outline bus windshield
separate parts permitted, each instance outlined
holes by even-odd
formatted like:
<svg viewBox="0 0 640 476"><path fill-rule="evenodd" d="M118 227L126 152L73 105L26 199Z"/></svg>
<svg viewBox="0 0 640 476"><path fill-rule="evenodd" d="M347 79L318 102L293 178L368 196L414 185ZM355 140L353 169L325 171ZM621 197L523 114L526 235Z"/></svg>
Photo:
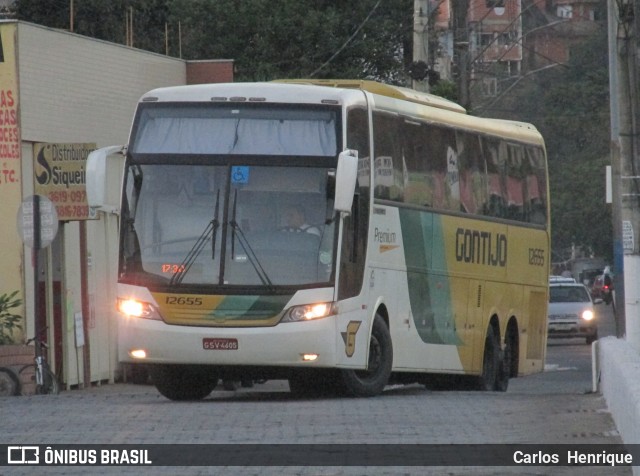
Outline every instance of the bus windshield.
<svg viewBox="0 0 640 476"><path fill-rule="evenodd" d="M124 213L122 280L158 282L174 285L253 286L299 286L314 283L326 283L331 280L334 246L333 200L326 192L332 169L321 167L137 164L128 166Z"/></svg>

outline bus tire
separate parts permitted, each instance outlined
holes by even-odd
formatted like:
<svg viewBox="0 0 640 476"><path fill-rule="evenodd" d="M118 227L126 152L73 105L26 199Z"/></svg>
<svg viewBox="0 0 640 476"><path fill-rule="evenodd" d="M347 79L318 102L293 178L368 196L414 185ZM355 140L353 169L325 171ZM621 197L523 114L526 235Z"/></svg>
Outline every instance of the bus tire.
<svg viewBox="0 0 640 476"><path fill-rule="evenodd" d="M170 365L166 364L150 366L150 372L152 381L159 393L171 400L180 401L201 400L210 394L216 386L218 382L218 377L214 370L204 366Z"/></svg>
<svg viewBox="0 0 640 476"><path fill-rule="evenodd" d="M518 346L517 341L517 332L510 328L509 327L505 340L505 345L504 350L499 351L499 370L496 382L496 390L504 392L508 390L509 380L512 377L517 376L517 368L518 364L517 359Z"/></svg>
<svg viewBox="0 0 640 476"><path fill-rule="evenodd" d="M502 361L500 354L500 346L499 341L495 333L493 326L489 325L486 336L483 357L483 364L482 373L478 380L478 389L484 391L490 391L497 390L499 374L501 373Z"/></svg>
<svg viewBox="0 0 640 476"><path fill-rule="evenodd" d="M369 397L377 395L381 393L388 382L391 372L393 360L393 352L391 336L387 325L383 318L378 314L375 315L370 340L369 349L368 366L367 370L340 370L340 379L346 395L356 397Z"/></svg>

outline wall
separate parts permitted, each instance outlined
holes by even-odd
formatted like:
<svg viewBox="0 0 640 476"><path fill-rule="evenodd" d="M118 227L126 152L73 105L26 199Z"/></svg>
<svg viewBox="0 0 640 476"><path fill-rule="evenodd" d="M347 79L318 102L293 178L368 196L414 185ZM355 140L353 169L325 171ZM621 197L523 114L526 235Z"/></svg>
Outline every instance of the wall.
<svg viewBox="0 0 640 476"><path fill-rule="evenodd" d="M625 445L640 445L640 355L627 340L607 337L597 341L600 390L604 396L622 440ZM633 475L640 475L640 466L633 466Z"/></svg>
<svg viewBox="0 0 640 476"><path fill-rule="evenodd" d="M0 120L0 224L0 295L9 295L18 290L17 298L24 300L24 292L22 267L23 261L21 242L18 233L16 219L22 198L20 158L20 144L18 126L19 111L15 51L15 40L16 30L15 25L4 25L0 30ZM16 314L22 315L25 307L21 306L10 310ZM22 340L22 332L18 330L11 336L18 340Z"/></svg>

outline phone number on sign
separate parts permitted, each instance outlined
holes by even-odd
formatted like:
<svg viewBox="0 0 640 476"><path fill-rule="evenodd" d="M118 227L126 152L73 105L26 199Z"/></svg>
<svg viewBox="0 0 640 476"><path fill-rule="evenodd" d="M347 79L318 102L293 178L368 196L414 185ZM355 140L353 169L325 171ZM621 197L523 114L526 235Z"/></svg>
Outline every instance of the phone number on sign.
<svg viewBox="0 0 640 476"><path fill-rule="evenodd" d="M51 201L55 203L68 203L66 202L79 203L86 202L86 191L78 190L76 191L52 191L48 193L48 196Z"/></svg>
<svg viewBox="0 0 640 476"><path fill-rule="evenodd" d="M63 217L89 217L89 207L85 205L57 205L56 209L59 219L64 219Z"/></svg>

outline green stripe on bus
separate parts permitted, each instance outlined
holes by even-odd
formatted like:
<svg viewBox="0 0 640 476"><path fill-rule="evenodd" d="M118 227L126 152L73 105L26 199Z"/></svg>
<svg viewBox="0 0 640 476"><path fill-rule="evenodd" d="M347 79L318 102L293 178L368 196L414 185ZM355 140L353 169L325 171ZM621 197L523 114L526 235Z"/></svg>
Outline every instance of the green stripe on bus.
<svg viewBox="0 0 640 476"><path fill-rule="evenodd" d="M444 237L440 217L431 213L401 208L399 212L407 271L408 288L411 310L416 329L421 339L426 343L461 345L462 341L456 332L452 307L451 294L446 265Z"/></svg>
<svg viewBox="0 0 640 476"><path fill-rule="evenodd" d="M282 311L293 295L264 296L258 295L233 295L225 297L218 307L209 313L208 317L214 319L220 318L237 320L268 319L282 312Z"/></svg>

